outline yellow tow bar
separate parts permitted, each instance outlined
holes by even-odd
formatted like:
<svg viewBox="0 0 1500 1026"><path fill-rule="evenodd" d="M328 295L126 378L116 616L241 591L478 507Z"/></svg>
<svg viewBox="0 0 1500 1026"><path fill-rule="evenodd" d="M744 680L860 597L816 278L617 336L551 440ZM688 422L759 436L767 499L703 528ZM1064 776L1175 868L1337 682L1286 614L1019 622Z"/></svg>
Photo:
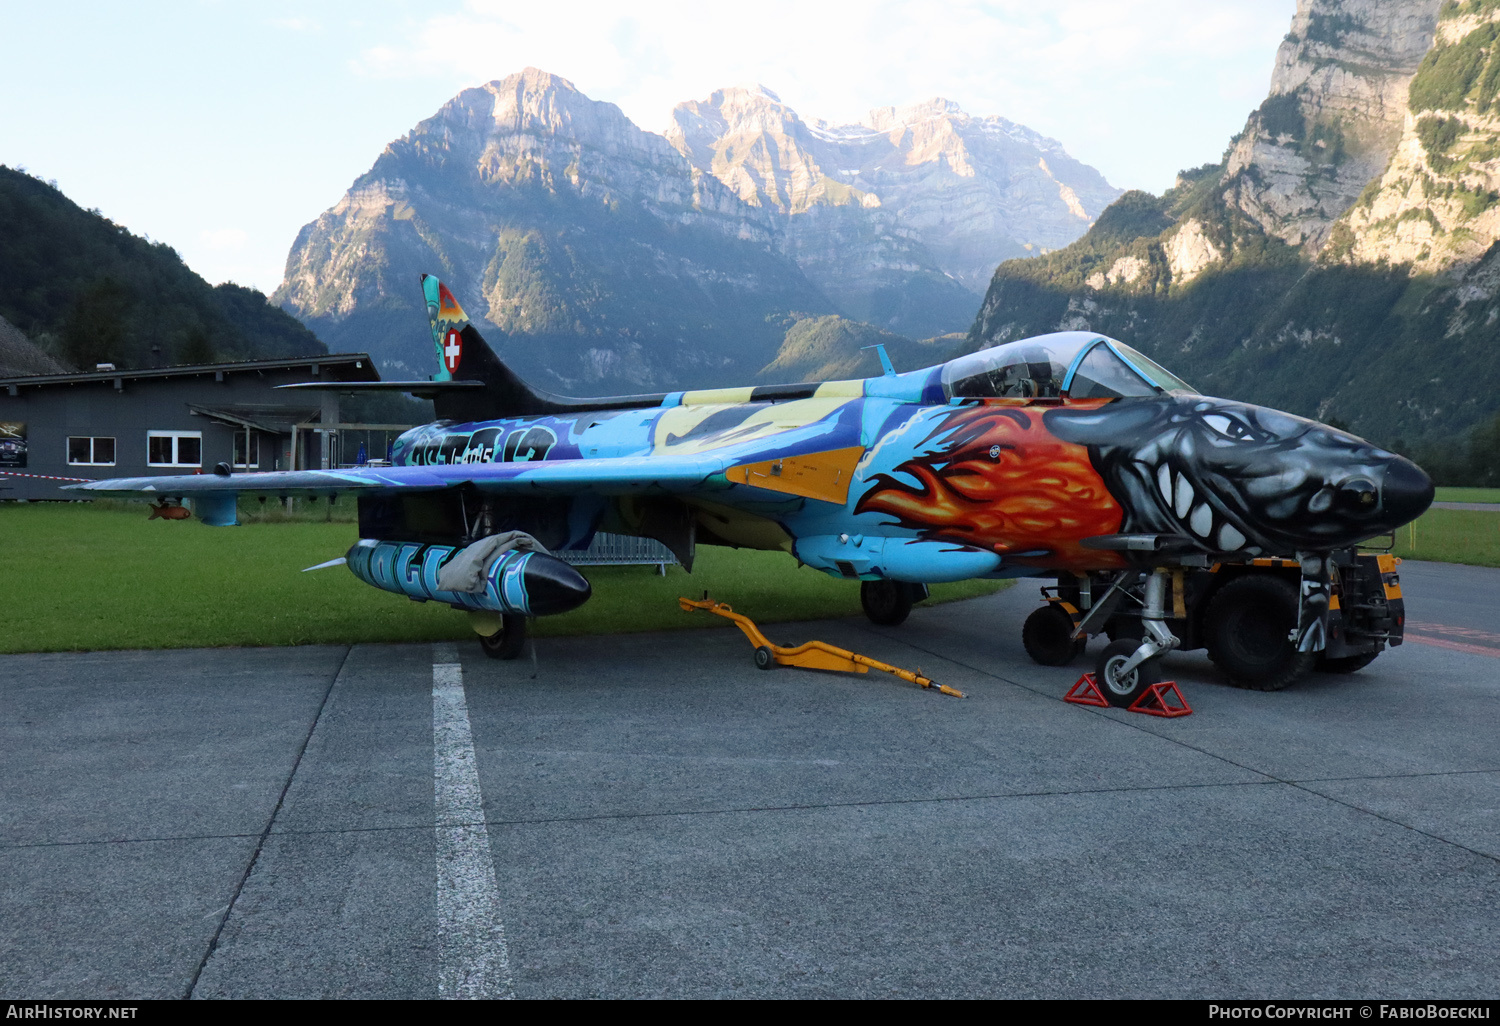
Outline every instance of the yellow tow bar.
<svg viewBox="0 0 1500 1026"><path fill-rule="evenodd" d="M707 611L733 621L755 647L755 662L760 669L768 670L778 665L864 674L873 669L891 674L905 681L955 697L966 697L964 693L920 675L920 670L913 672L815 640L795 647L783 647L772 644L747 616L734 612L730 605L709 599L695 600L680 596L678 601L682 611L689 612L696 610Z"/></svg>

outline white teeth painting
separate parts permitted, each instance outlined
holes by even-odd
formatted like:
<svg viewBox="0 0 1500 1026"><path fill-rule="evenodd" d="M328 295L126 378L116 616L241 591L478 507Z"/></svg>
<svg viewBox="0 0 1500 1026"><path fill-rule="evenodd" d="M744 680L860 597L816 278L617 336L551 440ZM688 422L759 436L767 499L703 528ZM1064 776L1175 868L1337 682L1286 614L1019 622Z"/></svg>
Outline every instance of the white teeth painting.
<svg viewBox="0 0 1500 1026"><path fill-rule="evenodd" d="M1212 510L1205 504L1200 504L1193 511L1189 521L1189 525L1195 534L1206 539L1212 533L1213 521Z"/></svg>
<svg viewBox="0 0 1500 1026"><path fill-rule="evenodd" d="M1179 518L1186 517L1195 497L1195 492L1192 485L1183 474L1177 474L1174 510Z"/></svg>

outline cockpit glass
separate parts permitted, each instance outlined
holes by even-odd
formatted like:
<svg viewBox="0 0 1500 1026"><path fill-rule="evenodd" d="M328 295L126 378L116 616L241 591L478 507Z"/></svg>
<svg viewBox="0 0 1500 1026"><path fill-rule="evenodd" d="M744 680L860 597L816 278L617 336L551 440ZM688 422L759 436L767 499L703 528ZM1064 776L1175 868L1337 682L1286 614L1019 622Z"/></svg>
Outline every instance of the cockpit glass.
<svg viewBox="0 0 1500 1026"><path fill-rule="evenodd" d="M1117 341L1112 341L1112 345L1131 363L1136 370L1143 374L1155 384L1168 391L1178 392L1197 393L1196 389L1147 357L1130 347Z"/></svg>
<svg viewBox="0 0 1500 1026"><path fill-rule="evenodd" d="M1059 396L1072 354L1038 340L1025 340L991 348L951 361L943 368L942 383L948 398L1042 398Z"/></svg>
<svg viewBox="0 0 1500 1026"><path fill-rule="evenodd" d="M1193 393L1193 388L1132 348L1091 332L1076 331L1056 333L1007 343L954 359L944 366L941 379L947 398L1000 398L1029 399L1061 397L1069 369L1077 364L1067 392L1071 398L1113 398L1154 395L1160 390Z"/></svg>
<svg viewBox="0 0 1500 1026"><path fill-rule="evenodd" d="M1070 398L1114 398L1148 396L1157 394L1158 389L1129 367L1108 345L1101 342L1089 350L1075 371L1068 390Z"/></svg>

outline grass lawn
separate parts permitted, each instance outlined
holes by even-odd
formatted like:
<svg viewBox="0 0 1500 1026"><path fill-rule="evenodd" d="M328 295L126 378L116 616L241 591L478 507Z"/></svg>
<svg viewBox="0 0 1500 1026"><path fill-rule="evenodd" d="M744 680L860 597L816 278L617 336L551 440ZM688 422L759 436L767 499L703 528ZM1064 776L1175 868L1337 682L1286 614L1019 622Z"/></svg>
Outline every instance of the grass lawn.
<svg viewBox="0 0 1500 1026"><path fill-rule="evenodd" d="M197 521L148 520L144 504L0 504L0 538L4 545L3 591L11 604L0 632L0 652L19 652L374 642L415 642L473 638L466 616L437 603L420 603L364 585L342 566L303 575L301 569L342 555L358 536L351 522L318 522L316 513L278 522L274 516L237 528L207 528ZM663 578L651 567L592 567L582 570L594 586L594 597L578 611L535 621L537 635L597 634L681 628L735 629L721 617L678 610L676 597L710 595L766 623L859 614L858 584L797 567L787 554L700 547L693 575L673 566ZM1010 582L973 581L932 586L932 601L947 601L992 593Z"/></svg>
<svg viewBox="0 0 1500 1026"><path fill-rule="evenodd" d="M1397 530L1395 553L1399 557L1496 567L1500 567L1500 513L1481 511L1432 509L1412 524Z"/></svg>
<svg viewBox="0 0 1500 1026"><path fill-rule="evenodd" d="M1435 501L1489 503L1500 504L1500 488L1459 487L1445 486L1436 488Z"/></svg>

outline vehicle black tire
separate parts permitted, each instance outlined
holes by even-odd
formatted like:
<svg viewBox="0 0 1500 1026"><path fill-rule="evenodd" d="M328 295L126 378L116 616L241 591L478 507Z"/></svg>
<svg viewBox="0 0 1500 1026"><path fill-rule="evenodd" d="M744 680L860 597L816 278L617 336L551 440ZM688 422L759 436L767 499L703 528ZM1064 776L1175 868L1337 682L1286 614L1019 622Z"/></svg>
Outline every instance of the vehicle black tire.
<svg viewBox="0 0 1500 1026"><path fill-rule="evenodd" d="M494 635L479 637L481 648L488 657L505 660L513 660L522 653L527 636L527 618L521 615L507 614L502 617L502 629Z"/></svg>
<svg viewBox="0 0 1500 1026"><path fill-rule="evenodd" d="M1023 646L1030 657L1041 666L1065 666L1084 650L1086 639L1074 640L1072 636L1075 628L1072 618L1060 605L1050 602L1031 613L1023 624L1022 635Z"/></svg>
<svg viewBox="0 0 1500 1026"><path fill-rule="evenodd" d="M755 665L762 670L771 670L777 665L774 658L774 655L770 648L763 646L755 648L754 657Z"/></svg>
<svg viewBox="0 0 1500 1026"><path fill-rule="evenodd" d="M1298 591L1288 580L1264 574L1247 574L1226 584L1213 596L1207 608L1205 621L1208 656L1236 687L1267 691L1282 690L1306 675L1314 664L1316 654L1299 652L1289 637L1298 622Z"/></svg>
<svg viewBox="0 0 1500 1026"><path fill-rule="evenodd" d="M912 588L903 582L887 580L861 582L860 595L862 608L870 621L883 626L895 626L905 622L913 605Z"/></svg>
<svg viewBox="0 0 1500 1026"><path fill-rule="evenodd" d="M1375 652L1339 657L1328 657L1320 655L1317 659L1314 668L1320 672L1342 674L1354 673L1368 665L1376 659L1379 653Z"/></svg>
<svg viewBox="0 0 1500 1026"><path fill-rule="evenodd" d="M1141 645L1137 639L1123 638L1112 642L1103 650L1096 663L1095 680L1099 691L1112 706L1128 707L1152 685L1161 682L1161 657L1157 656L1143 662L1126 674L1119 673L1119 667L1129 659Z"/></svg>

